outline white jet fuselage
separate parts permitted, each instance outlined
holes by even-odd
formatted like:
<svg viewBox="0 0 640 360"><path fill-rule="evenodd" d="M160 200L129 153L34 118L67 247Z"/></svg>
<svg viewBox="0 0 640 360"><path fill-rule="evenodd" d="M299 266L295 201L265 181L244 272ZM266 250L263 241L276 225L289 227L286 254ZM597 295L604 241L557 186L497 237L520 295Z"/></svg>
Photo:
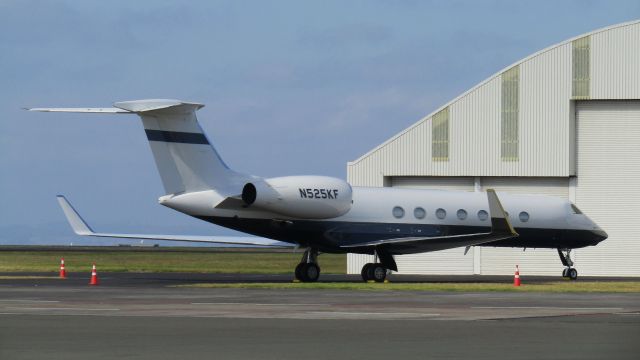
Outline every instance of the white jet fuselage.
<svg viewBox="0 0 640 360"><path fill-rule="evenodd" d="M292 216L284 216L249 206L240 206L228 209L218 209L213 206L223 199L215 192L209 191L173 196L165 196L160 199L161 204L197 218L238 230L282 241L300 243L304 245L336 250L349 244L352 252L359 242L367 243L376 240L409 237L428 237L454 235L486 231L491 225L486 193L457 191L385 188L352 187L352 206L348 212L335 218L311 220ZM516 246L536 248L574 248L594 245L606 238L606 234L591 220L567 200L543 195L517 195L505 193L497 193L519 237L512 240L484 244L488 246ZM397 253L421 252L430 247L413 246L409 249L398 249ZM314 206L314 199L306 199L310 208ZM307 232L304 228L314 228L314 232Z"/></svg>

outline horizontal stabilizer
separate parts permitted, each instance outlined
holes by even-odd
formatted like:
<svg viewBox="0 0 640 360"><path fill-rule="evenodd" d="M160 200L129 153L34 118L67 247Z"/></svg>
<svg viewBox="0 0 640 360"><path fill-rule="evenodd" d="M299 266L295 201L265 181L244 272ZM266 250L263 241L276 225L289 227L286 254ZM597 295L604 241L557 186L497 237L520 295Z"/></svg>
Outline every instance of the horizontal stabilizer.
<svg viewBox="0 0 640 360"><path fill-rule="evenodd" d="M127 234L107 233L102 233L94 232L67 200L64 196L58 194L57 199L69 223L76 234L86 236L133 239L143 239L165 241L172 241L195 242L217 244L237 245L257 247L295 248L294 244L287 243L264 238L254 237L213 236L172 235Z"/></svg>
<svg viewBox="0 0 640 360"><path fill-rule="evenodd" d="M53 112L76 113L98 113L121 114L126 114L131 113L130 111L113 107L115 108L24 108L29 111L46 112Z"/></svg>
<svg viewBox="0 0 640 360"><path fill-rule="evenodd" d="M150 99L146 100L138 100L118 102L114 103L113 107L107 108L41 108L26 108L24 109L30 111L47 112L83 113L129 114L133 113L137 114L151 112L189 113L205 106L203 104L187 102L179 100L165 99Z"/></svg>

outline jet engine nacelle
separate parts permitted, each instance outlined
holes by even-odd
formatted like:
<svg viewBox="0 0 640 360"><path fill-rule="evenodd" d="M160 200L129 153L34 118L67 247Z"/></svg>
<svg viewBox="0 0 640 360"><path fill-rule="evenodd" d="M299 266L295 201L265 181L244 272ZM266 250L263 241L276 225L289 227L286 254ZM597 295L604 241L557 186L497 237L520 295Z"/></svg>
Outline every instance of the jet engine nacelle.
<svg viewBox="0 0 640 360"><path fill-rule="evenodd" d="M262 209L290 217L314 219L324 219L338 217L348 212L352 204L352 188L346 181L336 178L320 176L288 176L266 179L261 179L245 184L242 193L242 199L246 205Z"/></svg>

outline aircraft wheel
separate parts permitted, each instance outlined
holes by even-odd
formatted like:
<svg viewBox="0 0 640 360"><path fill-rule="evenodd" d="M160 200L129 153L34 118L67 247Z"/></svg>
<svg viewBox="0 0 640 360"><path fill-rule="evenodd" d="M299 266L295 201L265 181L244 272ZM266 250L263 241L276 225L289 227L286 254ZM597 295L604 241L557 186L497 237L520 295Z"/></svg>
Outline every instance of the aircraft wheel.
<svg viewBox="0 0 640 360"><path fill-rule="evenodd" d="M372 279L369 275L369 268L375 264L369 263L368 263L364 265L361 271L361 274L363 281L367 282L368 280L372 280Z"/></svg>
<svg viewBox="0 0 640 360"><path fill-rule="evenodd" d="M574 268L570 268L568 271L568 275L569 279L574 280L576 280L578 276L578 273L576 269Z"/></svg>
<svg viewBox="0 0 640 360"><path fill-rule="evenodd" d="M564 268L562 272L562 277L566 278L570 276L568 276L569 268Z"/></svg>
<svg viewBox="0 0 640 360"><path fill-rule="evenodd" d="M318 280L320 273L320 269L318 265L314 263L304 263L300 271L301 278L299 279L303 282L315 282Z"/></svg>
<svg viewBox="0 0 640 360"><path fill-rule="evenodd" d="M298 280L302 281L302 269L305 264L306 263L299 263L295 268L295 278Z"/></svg>
<svg viewBox="0 0 640 360"><path fill-rule="evenodd" d="M382 266L383 265L378 264L374 264L368 268L368 274L369 278L375 281L380 283L385 281L387 273L387 269Z"/></svg>

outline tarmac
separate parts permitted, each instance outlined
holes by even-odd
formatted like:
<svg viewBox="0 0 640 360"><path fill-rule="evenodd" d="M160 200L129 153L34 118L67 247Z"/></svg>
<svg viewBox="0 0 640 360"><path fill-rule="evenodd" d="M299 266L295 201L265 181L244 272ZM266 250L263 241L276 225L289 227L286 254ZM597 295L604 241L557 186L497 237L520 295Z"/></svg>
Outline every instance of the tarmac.
<svg viewBox="0 0 640 360"><path fill-rule="evenodd" d="M58 280L51 274L0 274L0 359L114 359L193 359L206 358L229 359L320 359L365 358L369 359L458 358L491 359L636 359L640 353L640 294L577 293L441 292L314 290L296 289L284 290L205 288L179 288L171 285L205 282L290 282L289 275L165 274L108 273L100 274L101 285L89 287L87 274L73 274L66 280ZM396 275L393 281L500 282L511 281L508 277L458 277L450 276L400 277ZM358 281L358 276L323 275L322 281ZM554 278L526 278L528 282L558 280Z"/></svg>

